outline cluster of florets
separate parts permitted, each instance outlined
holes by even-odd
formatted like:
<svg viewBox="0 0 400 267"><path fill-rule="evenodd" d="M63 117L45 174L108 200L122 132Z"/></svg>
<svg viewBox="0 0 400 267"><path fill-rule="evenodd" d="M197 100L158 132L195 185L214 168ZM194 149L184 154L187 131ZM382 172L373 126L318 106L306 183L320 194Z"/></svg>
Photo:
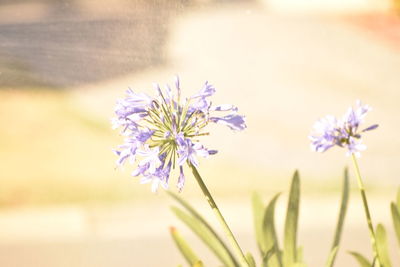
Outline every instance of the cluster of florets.
<svg viewBox="0 0 400 267"><path fill-rule="evenodd" d="M323 152L334 146L345 147L348 155L355 154L356 156L360 156L360 151L366 150L366 146L361 141L361 133L378 128L377 124L372 125L364 129L360 130L359 128L367 112L372 109L367 105L362 105L360 101L357 101L355 109L350 107L342 119L338 119L333 116L329 115L319 120L315 123L313 128L314 130L310 137L311 143L311 147L314 151Z"/></svg>
<svg viewBox="0 0 400 267"><path fill-rule="evenodd" d="M215 154L217 150L208 150L199 142L198 137L210 134L204 131L209 122L226 125L233 130L242 130L246 128L244 116L237 114L237 108L232 105L225 105L213 106L208 98L214 94L216 90L212 85L206 82L201 90L193 96L182 101L180 83L178 77L175 77L175 95L168 84L163 92L158 84L154 85L157 96L153 98L143 93L135 93L132 89L127 90L125 98L117 101L115 112L116 116L113 120L113 129L122 128L121 134L125 136L125 142L114 151L118 156L117 164L121 165L128 161L137 166L131 175L136 176L142 176L141 183L152 183L152 191L155 192L160 185L166 189L172 169L179 168L179 174L177 186L180 192L183 188L185 180L183 166L186 162L191 166L198 167L197 156L206 157ZM215 116L211 114L215 111L226 112L225 116Z"/></svg>

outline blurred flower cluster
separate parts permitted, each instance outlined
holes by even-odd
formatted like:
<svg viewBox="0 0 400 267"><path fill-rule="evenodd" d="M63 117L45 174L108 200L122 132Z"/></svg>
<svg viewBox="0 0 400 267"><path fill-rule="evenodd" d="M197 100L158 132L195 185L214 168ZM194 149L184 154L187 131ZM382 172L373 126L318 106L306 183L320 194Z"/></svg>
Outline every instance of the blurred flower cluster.
<svg viewBox="0 0 400 267"><path fill-rule="evenodd" d="M356 156L360 156L360 151L366 150L366 146L361 141L361 133L378 128L377 123L361 130L358 128L363 122L367 112L372 109L367 105L362 105L361 101L356 101L356 108L350 107L342 119L337 119L336 117L329 115L317 121L313 127L313 132L310 137L312 150L319 152L324 152L335 145L347 148L347 154L350 155L354 153Z"/></svg>

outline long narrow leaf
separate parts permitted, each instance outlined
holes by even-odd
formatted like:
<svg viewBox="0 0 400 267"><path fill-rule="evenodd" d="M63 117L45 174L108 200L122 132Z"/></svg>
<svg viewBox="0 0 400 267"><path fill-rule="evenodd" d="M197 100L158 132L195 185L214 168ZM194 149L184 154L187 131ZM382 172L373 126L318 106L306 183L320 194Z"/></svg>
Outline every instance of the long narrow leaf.
<svg viewBox="0 0 400 267"><path fill-rule="evenodd" d="M301 246L297 248L297 262L302 262L304 261L303 252L303 247Z"/></svg>
<svg viewBox="0 0 400 267"><path fill-rule="evenodd" d="M276 248L272 247L263 255L262 259L263 265L264 267L269 266L269 264L268 266L269 261L275 253L275 249Z"/></svg>
<svg viewBox="0 0 400 267"><path fill-rule="evenodd" d="M331 248L331 252L329 256L330 260L329 259L326 266L328 267L332 267L334 264L339 246L343 229L343 227L347 210L349 198L349 183L348 170L346 167L344 171L344 176L342 194L340 210L335 232L334 240ZM332 254L332 253L335 249L337 251L336 252ZM334 257L330 258L331 254Z"/></svg>
<svg viewBox="0 0 400 267"><path fill-rule="evenodd" d="M391 210L393 223L397 238L399 244L400 246L400 214L398 208L399 207L396 207L395 203L392 202L391 205Z"/></svg>
<svg viewBox="0 0 400 267"><path fill-rule="evenodd" d="M200 261L196 262L196 263L191 266L193 267L203 267L204 266L202 262L203 261Z"/></svg>
<svg viewBox="0 0 400 267"><path fill-rule="evenodd" d="M246 259L249 265L249 267L256 267L256 264L254 258L250 252L249 252L247 253L246 254Z"/></svg>
<svg viewBox="0 0 400 267"><path fill-rule="evenodd" d="M369 261L362 255L356 252L349 252L357 261L359 263L360 267L371 267L372 265L373 264Z"/></svg>
<svg viewBox="0 0 400 267"><path fill-rule="evenodd" d="M266 254L267 247L266 249L265 245L263 227L263 222L264 212L265 208L262 202L261 198L258 193L253 193L252 200L253 216L254 226L257 244L260 251L262 255Z"/></svg>
<svg viewBox="0 0 400 267"><path fill-rule="evenodd" d="M397 207L399 210L400 213L400 186L397 193L397 202L396 200Z"/></svg>
<svg viewBox="0 0 400 267"><path fill-rule="evenodd" d="M297 260L297 236L298 218L299 212L300 190L300 181L298 171L296 171L293 177L290 191L288 204L285 223L284 238L284 250L283 254L284 258L284 266L290 266L294 264Z"/></svg>
<svg viewBox="0 0 400 267"><path fill-rule="evenodd" d="M331 251L328 258L326 265L327 267L332 266L333 266L334 262L338 249L338 247L334 247Z"/></svg>
<svg viewBox="0 0 400 267"><path fill-rule="evenodd" d="M171 192L167 191L167 193L185 208L188 212L205 226L219 242L224 249L226 250L229 255L235 266L239 266L238 262L229 248L226 244L222 239L211 226L191 205L177 195Z"/></svg>
<svg viewBox="0 0 400 267"><path fill-rule="evenodd" d="M190 266L191 266L198 262L200 260L199 259L195 253L193 251L188 244L182 237L179 233L176 228L172 227L170 227L170 232L172 236L172 237L176 244L178 248Z"/></svg>
<svg viewBox="0 0 400 267"><path fill-rule="evenodd" d="M214 233L199 220L176 207L171 207L173 213L181 220L201 239L210 249L221 261L224 265L229 266L237 266L230 256L228 252L225 248L215 236Z"/></svg>
<svg viewBox="0 0 400 267"><path fill-rule="evenodd" d="M382 261L383 267L392 267L391 263L389 253L387 242L387 238L386 231L383 225L382 224L378 224L376 232L376 242L379 258Z"/></svg>
<svg viewBox="0 0 400 267"><path fill-rule="evenodd" d="M275 207L276 202L280 194L276 194L273 198L268 205L265 211L265 213L263 221L263 226L264 238L265 246L267 249L267 251L271 249L272 248L274 252L274 255L276 259L278 266L282 267L283 265L276 232L275 227L274 219ZM271 257L272 261L273 257Z"/></svg>

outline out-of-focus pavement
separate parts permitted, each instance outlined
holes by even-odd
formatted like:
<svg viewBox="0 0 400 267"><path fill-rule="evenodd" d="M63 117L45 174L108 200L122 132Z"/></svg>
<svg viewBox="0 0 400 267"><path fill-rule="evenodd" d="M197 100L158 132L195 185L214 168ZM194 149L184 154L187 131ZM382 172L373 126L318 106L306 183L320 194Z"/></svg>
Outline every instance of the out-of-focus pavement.
<svg viewBox="0 0 400 267"><path fill-rule="evenodd" d="M168 230L169 226L175 226L192 245L208 266L217 266L217 260L193 234L173 216L168 207L173 203L162 194L147 202L142 201L130 204L97 206L73 206L10 210L3 210L0 215L1 226L0 231L0 258L1 266L19 267L26 266L50 267L57 266L94 267L105 266L176 266L184 261L170 238ZM339 200L340 196L324 198L312 198L305 196L301 202L299 229L299 243L303 248L305 260L310 266L324 266L333 239L334 229L337 220ZM337 266L357 266L354 260L346 251L356 251L371 256L368 231L359 194L352 193L344 229L342 243L337 261ZM221 209L244 250L250 251L259 258L254 236L250 200L241 198L218 201ZM399 262L399 258L397 246L389 215L389 206L386 198L371 198L370 202L374 220L384 224L388 230L390 249L396 267ZM287 195L285 193L278 203L276 213L277 234L282 237ZM218 232L224 235L204 199L190 201L194 206L213 223ZM271 196L263 198L267 201Z"/></svg>
<svg viewBox="0 0 400 267"><path fill-rule="evenodd" d="M237 104L248 119L248 131L226 138L227 131L218 129L207 145L220 149L221 153L215 159L202 162L204 176L211 189L219 196L227 195L231 198L222 199L220 206L245 249L256 253L256 248L252 236L250 201L242 196L256 189L269 192L268 185L275 184L275 188L285 189L294 168L299 168L305 185L316 184L314 190L328 181L335 184L332 178L340 176L341 170L348 162L341 149L323 155L310 153L306 137L315 119L327 113L339 115L358 98L372 105L375 111L368 116L368 122L380 122L381 128L368 134L368 150L360 160L367 184L384 185L383 189L370 196L371 208L375 222L383 222L389 231L392 255L399 264L389 213L389 201L394 200L400 169L397 156L400 149L398 115L400 50L375 36L343 21L340 16L328 14L323 15L286 14L290 6L278 5L276 1L257 3L238 3L224 6L218 9L208 8L190 10L173 20L163 52L167 56L165 64L114 79L77 87L69 96L71 101L93 117L108 118L116 97L127 87L148 88L152 81L170 82L172 74L179 73L187 96L199 88L205 78L217 86L216 103L227 102ZM37 208L1 209L0 214L0 264L6 267L97 266L173 266L184 262L168 236L168 225L177 225L186 236L189 232L169 213L168 204L163 195L118 205L80 206L60 206ZM332 239L337 213L339 197L322 195L315 197L304 195L300 223L300 242L304 247L305 260L311 266L322 266L326 259ZM337 266L355 266L355 262L344 251L355 250L369 254L369 239L358 194L353 192ZM203 201L192 197L200 194L189 181L185 188L196 205L215 222ZM282 228L284 201L277 211L278 228ZM189 235L200 255L207 252L193 236ZM117 176L113 172L112 179L126 179L128 171ZM128 186L149 190L134 181ZM210 254L205 254L208 261L216 262ZM235 199L229 191L242 193ZM278 182L269 177L286 177ZM105 143L107 149L115 144ZM342 9L338 5L334 13Z"/></svg>

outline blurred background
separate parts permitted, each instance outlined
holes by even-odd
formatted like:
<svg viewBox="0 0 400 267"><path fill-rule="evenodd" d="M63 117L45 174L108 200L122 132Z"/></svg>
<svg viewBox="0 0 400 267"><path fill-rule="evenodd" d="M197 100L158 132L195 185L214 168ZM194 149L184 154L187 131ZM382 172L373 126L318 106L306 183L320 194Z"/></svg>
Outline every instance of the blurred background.
<svg viewBox="0 0 400 267"><path fill-rule="evenodd" d="M394 200L399 183L400 116L400 0L97 0L0 0L0 265L4 267L96 266L174 266L185 262L169 237L168 226L176 226L212 267L217 262L196 237L171 215L168 207L173 203L161 189L155 196L147 185L139 185L138 179L130 176L131 167L115 170L115 155L110 151L124 140L110 125L115 101L129 87L152 94L152 82L172 83L174 74L179 74L184 94L191 95L207 80L218 88L213 103L233 103L246 115L248 130L234 134L225 127L215 127L212 135L202 140L210 148L219 149L219 154L201 162L200 171L245 250L257 253L253 232L250 196L257 190L267 202L276 192L284 192L277 208L277 227L281 231L289 184L294 170L299 168L302 184L299 243L303 244L306 262L311 266L322 266L327 258L337 217L344 167L351 163L344 150L336 149L324 154L311 153L307 137L315 120L328 114L341 116L358 98L374 108L367 118L367 123L380 123L379 129L365 135L364 142L369 146L359 162L366 184L374 221L384 223L388 229L393 260L399 265L399 255L391 224L389 202ZM342 244L336 266L355 266L356 262L345 252L352 249L371 256L367 228L354 176L350 165L352 193ZM214 222L214 218L194 181L189 178L181 194ZM175 191L176 179L171 179L170 190Z"/></svg>

